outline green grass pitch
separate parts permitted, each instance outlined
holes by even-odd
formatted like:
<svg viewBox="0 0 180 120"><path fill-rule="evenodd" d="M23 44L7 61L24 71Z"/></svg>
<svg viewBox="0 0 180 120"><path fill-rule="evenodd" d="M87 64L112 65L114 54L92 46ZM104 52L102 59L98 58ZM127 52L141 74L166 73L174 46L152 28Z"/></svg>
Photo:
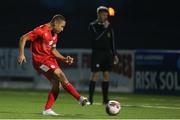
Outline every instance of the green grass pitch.
<svg viewBox="0 0 180 120"><path fill-rule="evenodd" d="M40 91L20 90L0 90L0 119L180 119L180 96L169 96L147 95L136 94L118 93L110 93L110 98L113 100L117 100L121 102L122 108L120 112L117 116L108 116L105 111L105 107L102 104L102 100L101 93L95 93L95 104L90 106L82 107L79 104L74 98L65 92L61 91L57 100L53 108L53 110L61 115L58 116L44 116L41 114L47 97L48 91ZM87 93L81 93L86 96L87 96Z"/></svg>

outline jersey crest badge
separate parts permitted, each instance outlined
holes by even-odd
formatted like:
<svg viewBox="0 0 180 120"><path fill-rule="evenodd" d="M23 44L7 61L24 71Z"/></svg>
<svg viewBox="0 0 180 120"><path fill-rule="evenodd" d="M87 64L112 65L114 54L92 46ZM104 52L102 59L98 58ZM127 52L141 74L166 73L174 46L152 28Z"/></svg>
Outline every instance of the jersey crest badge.
<svg viewBox="0 0 180 120"><path fill-rule="evenodd" d="M111 37L111 33L109 31L107 34L108 39L109 38Z"/></svg>
<svg viewBox="0 0 180 120"><path fill-rule="evenodd" d="M53 43L52 39L50 42L49 40L49 45L50 47Z"/></svg>

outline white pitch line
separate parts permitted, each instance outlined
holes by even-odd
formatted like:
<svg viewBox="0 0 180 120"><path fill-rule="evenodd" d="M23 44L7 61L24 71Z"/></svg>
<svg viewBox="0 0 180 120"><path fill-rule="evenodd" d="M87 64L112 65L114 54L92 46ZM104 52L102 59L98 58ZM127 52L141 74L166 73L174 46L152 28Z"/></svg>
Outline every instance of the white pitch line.
<svg viewBox="0 0 180 120"><path fill-rule="evenodd" d="M149 105L139 105L141 104L136 105L132 105L124 104L126 105L122 105L122 107L138 107L151 108L165 109L175 109L180 110L180 107L173 107L163 106L159 106L155 105L157 106ZM102 103L92 103L95 105L102 105Z"/></svg>
<svg viewBox="0 0 180 120"><path fill-rule="evenodd" d="M128 104L122 106L129 107L141 107L148 108L152 108L165 109L179 109L180 111L180 107L173 107L163 106L159 106L145 105L126 105Z"/></svg>
<svg viewBox="0 0 180 120"><path fill-rule="evenodd" d="M92 103L95 105L102 105L102 103Z"/></svg>

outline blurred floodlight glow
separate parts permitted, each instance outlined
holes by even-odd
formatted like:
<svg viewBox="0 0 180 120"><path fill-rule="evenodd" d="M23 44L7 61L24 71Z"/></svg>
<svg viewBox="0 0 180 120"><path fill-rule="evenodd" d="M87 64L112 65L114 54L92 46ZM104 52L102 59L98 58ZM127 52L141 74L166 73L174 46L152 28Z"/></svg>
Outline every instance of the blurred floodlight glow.
<svg viewBox="0 0 180 120"><path fill-rule="evenodd" d="M108 8L109 16L115 16L115 12L114 8L110 7Z"/></svg>

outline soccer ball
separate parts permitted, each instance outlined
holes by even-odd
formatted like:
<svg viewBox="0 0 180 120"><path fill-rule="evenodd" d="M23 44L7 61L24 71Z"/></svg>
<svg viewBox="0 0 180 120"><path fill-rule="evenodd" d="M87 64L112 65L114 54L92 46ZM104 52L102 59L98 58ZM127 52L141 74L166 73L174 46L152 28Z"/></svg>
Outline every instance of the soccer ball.
<svg viewBox="0 0 180 120"><path fill-rule="evenodd" d="M113 116L117 115L120 111L121 110L121 106L119 102L114 100L110 100L106 105L106 113L109 115Z"/></svg>

